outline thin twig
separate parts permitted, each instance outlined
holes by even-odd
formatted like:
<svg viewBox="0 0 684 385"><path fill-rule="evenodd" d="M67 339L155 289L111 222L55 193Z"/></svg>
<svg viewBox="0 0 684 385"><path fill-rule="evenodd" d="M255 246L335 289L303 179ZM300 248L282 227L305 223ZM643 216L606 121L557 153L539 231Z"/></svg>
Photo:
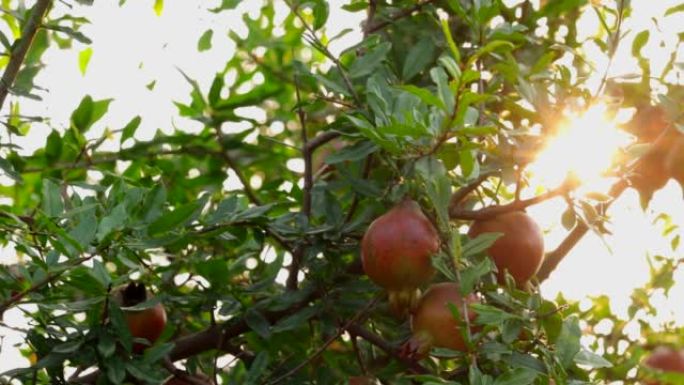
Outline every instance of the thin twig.
<svg viewBox="0 0 684 385"><path fill-rule="evenodd" d="M560 263L584 236L590 230L585 222L580 221L559 245L552 251L546 254L544 261L539 271L536 276L540 283L545 281ZM614 201L628 188L628 182L621 178L611 189L608 195L613 198L611 201L599 204L602 210L606 210L610 205Z"/></svg>
<svg viewBox="0 0 684 385"><path fill-rule="evenodd" d="M375 305L379 301L380 297L378 296L372 300L360 310L341 327L340 327L336 333L332 336L320 347L312 354L299 364L286 373L272 381L266 383L270 385L279 383L293 375L307 365L314 359L324 352L330 344L331 344L343 334L344 334L351 325L357 322L369 312Z"/></svg>
<svg viewBox="0 0 684 385"><path fill-rule="evenodd" d="M599 86L596 92L596 98L600 95L607 82L608 78L609 71L612 65L620 40L620 32L622 24L624 17L624 12L625 0L620 0L616 30L612 35L612 42L611 46L607 65Z"/></svg>
<svg viewBox="0 0 684 385"><path fill-rule="evenodd" d="M425 6L436 2L438 0L428 0L410 7L396 13L390 16L389 19L378 23L372 26L369 26L366 30L368 34L374 33L388 26L394 22L403 18L407 17L411 15L415 12L419 11Z"/></svg>
<svg viewBox="0 0 684 385"><path fill-rule="evenodd" d="M449 208L454 208L458 207L468 195L476 189L485 181L490 177L496 174L496 172L482 173L478 178L473 181L465 186L454 192L450 200Z"/></svg>
<svg viewBox="0 0 684 385"><path fill-rule="evenodd" d="M33 8L20 37L16 43L16 47L12 50L10 59L0 81L0 110L14 83L34 38L52 2L51 0L38 0Z"/></svg>
<svg viewBox="0 0 684 385"><path fill-rule="evenodd" d="M573 181L567 181L559 187L538 196L524 200L520 200L504 205L497 205L488 207L478 210L463 210L458 207L450 207L449 214L452 219L471 220L484 220L492 218L505 213L522 210L528 207L556 197L562 196L577 187L577 183Z"/></svg>
<svg viewBox="0 0 684 385"><path fill-rule="evenodd" d="M352 324L347 329L349 332L362 338L368 342L376 346L395 359L403 364L412 372L418 374L429 374L430 371L418 363L400 355L398 349L381 337L370 331L358 324Z"/></svg>

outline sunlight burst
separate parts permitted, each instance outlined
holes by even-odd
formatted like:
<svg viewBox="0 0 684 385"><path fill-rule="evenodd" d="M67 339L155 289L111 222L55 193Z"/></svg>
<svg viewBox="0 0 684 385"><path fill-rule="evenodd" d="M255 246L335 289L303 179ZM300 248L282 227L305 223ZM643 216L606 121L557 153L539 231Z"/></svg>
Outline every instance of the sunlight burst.
<svg viewBox="0 0 684 385"><path fill-rule="evenodd" d="M599 103L590 107L581 114L573 114L566 116L565 123L561 124L557 135L548 139L546 144L533 163L528 168L543 185L552 186L560 184L567 174L573 172L585 185L599 183L604 173L611 165L618 149L630 143L630 136L617 128L616 123L608 117L606 104Z"/></svg>

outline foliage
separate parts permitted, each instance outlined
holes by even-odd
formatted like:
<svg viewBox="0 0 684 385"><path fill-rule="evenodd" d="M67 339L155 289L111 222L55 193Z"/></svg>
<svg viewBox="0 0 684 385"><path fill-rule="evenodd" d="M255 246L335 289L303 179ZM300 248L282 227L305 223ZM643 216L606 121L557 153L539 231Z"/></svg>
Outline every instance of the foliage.
<svg viewBox="0 0 684 385"><path fill-rule="evenodd" d="M11 90L14 95L3 134L0 168L12 181L0 185L0 242L20 254L20 264L0 271L0 311L19 306L29 319L24 352L38 358L31 366L2 374L24 383L62 383L76 379L95 382L83 369L98 368L98 383L159 383L169 375L169 361L184 360L186 370L214 375L224 384L346 383L350 376L371 375L388 384L575 384L617 381L637 384L640 358L657 344L684 345L684 331L669 324L663 333L652 330L648 318L658 312L649 299L656 293L667 292L682 261L668 256L653 257L652 282L635 291L628 320L614 314L606 297L595 298L589 310L563 299L542 298L536 282L528 287L500 286L485 251L495 238L485 235L470 241L461 227L469 220L495 210L522 209L539 201L517 199L517 192L528 183L525 169L548 135L555 134L562 111L592 104L596 99L585 82L592 69L583 58L575 21L581 10L592 7L605 24L604 35L591 38L605 53L613 53L621 35L619 20L630 13L622 1L617 7L575 0L551 1L536 9L527 0L511 7L498 0L383 1L349 0L342 7L351 12L368 12L362 41L336 55L327 46L341 36L327 36L331 4L323 0L268 1L255 19L245 15L246 37L228 31L237 46L234 56L216 65L216 76L207 90L183 72L193 90L186 100L175 101L179 115L202 123L204 129L193 135L180 128L147 141L135 139L142 117L131 117L99 138L88 139L88 131L107 114L110 101L85 95L64 126L20 114L21 98L39 98L43 90L33 82L46 49L70 49L73 40L91 42L78 28L89 21L74 15L90 2L83 1L55 17L67 5L56 2L36 37ZM392 317L382 291L360 273L359 242L369 223L406 195L418 201L442 234L442 250L433 261L439 272L436 281L458 281L464 293L476 292L483 297L466 353L434 349L434 358L412 363L397 353L410 334L408 320ZM141 355L132 354L133 341L113 291L132 279L144 282L157 298L138 306L150 307L163 302L170 319L160 340ZM638 82L609 80L601 87L622 97L622 106L664 105L671 119L681 118L681 86L665 83L665 73L654 81L641 47L650 38L647 31L640 33L631 48L644 70ZM559 189L549 190L546 199L565 195L570 208L557 216L571 230L605 232L606 208L627 185L613 191L575 197L571 177ZM5 53L11 52L31 9L4 0L2 18L13 35L0 34ZM44 147L29 155L12 145L11 138L35 130L40 122L51 126ZM213 50L212 37L225 32L208 30L198 36L197 51ZM637 154L614 165L615 174L628 177ZM223 0L211 13L234 11L240 1ZM93 50L80 51L78 67L84 74ZM665 226L675 252L679 245L678 230ZM100 150L103 142L114 139L121 144L115 152ZM234 359L216 369L217 356L233 355ZM251 117L244 107L258 108L266 118ZM287 7L283 22L276 23L276 8ZM163 1L154 2L154 12L163 17ZM535 33L543 19L549 31ZM597 333L600 325L610 324L609 331ZM330 154L315 162L324 150Z"/></svg>

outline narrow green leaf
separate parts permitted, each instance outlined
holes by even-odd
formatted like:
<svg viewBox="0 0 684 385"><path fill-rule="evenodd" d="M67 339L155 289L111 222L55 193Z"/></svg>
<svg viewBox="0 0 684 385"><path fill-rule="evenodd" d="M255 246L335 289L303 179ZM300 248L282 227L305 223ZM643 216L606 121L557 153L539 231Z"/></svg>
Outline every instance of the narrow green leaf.
<svg viewBox="0 0 684 385"><path fill-rule="evenodd" d="M161 14L163 10L164 4L164 0L155 0L154 6L153 8L157 16L161 16Z"/></svg>
<svg viewBox="0 0 684 385"><path fill-rule="evenodd" d="M132 138L134 137L135 133L141 122L141 118L140 116L136 116L123 128L120 143L124 143L127 139Z"/></svg>
<svg viewBox="0 0 684 385"><path fill-rule="evenodd" d="M83 77L86 73L88 65L92 56L93 50L90 46L80 52L78 61L79 63L79 69Z"/></svg>
<svg viewBox="0 0 684 385"><path fill-rule="evenodd" d="M181 225L192 216L199 206L197 202L192 202L177 208L174 210L166 213L152 223L148 228L148 234L154 236L171 230Z"/></svg>

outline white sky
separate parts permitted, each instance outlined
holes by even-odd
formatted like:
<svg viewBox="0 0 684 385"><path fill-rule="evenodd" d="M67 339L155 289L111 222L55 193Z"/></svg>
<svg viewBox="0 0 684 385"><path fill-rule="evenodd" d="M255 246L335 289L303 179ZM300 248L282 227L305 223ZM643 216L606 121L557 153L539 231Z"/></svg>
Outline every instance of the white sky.
<svg viewBox="0 0 684 385"><path fill-rule="evenodd" d="M99 136L105 128L122 128L135 114L144 117L135 138L150 139L158 128L167 133L175 126L191 132L199 129L199 124L177 116L177 110L172 101L187 101L190 88L176 68L182 69L207 90L215 73L223 68L223 64L232 54L234 46L225 33L229 27L243 34L245 30L238 12L226 12L216 15L205 11L218 5L221 1L167 1L161 17L155 15L150 1L129 1L122 7L117 7L117 1L97 1L93 7L75 6L75 12L88 18L92 22L82 31L93 40L93 55L85 77L78 70L78 53L86 47L75 41L75 49L63 50L52 48L43 56L47 66L36 79L37 85L50 89L41 102L22 100L22 114L49 116L54 127L63 128L68 126L71 113L86 93L97 99L114 98L107 115L89 133L89 137ZM672 214L675 223L684 226L684 205L678 184L670 183L665 189L657 193L650 209L644 214L640 209L636 193L629 191L610 209L615 224L611 228L615 235L605 238L614 251L611 255L595 235L586 236L542 287L544 294L552 299L560 291L568 298L579 300L589 295L607 294L611 297L616 311L624 311L632 289L644 283L648 276L648 266L644 257L648 253L672 256L668 240L660 236L661 226L653 226L654 213L666 211ZM650 29L653 35L643 52L652 60L657 74L667 58L663 53L674 44L671 37L666 43L666 48L659 48L650 19L677 2L673 0L633 0L635 18L627 20L624 31ZM330 2L329 36L345 28L357 29L332 46L334 53L360 40L358 26L363 14L348 14L339 8L347 1L334 0ZM563 201L553 201L531 208L530 212L548 232L546 239L549 250L563 238L565 231L558 222L565 207ZM0 372L28 363L9 345L20 342L15 333L7 333L0 354ZM677 286L672 290L669 302L662 305L684 324L684 274L679 273ZM630 55L632 31L619 50L611 74L622 74L637 71ZM49 132L46 126L34 125L30 134L15 141L28 153L44 145L44 139ZM674 32L680 32L684 21L681 14L660 21L660 29L674 36ZM214 29L212 50L199 53L196 49L198 38L209 28ZM598 24L592 11L581 19L580 33L596 31ZM242 1L239 10L256 10L262 1ZM16 309L5 314L5 321L11 324L21 324ZM607 61L596 55L591 55L601 73ZM150 92L144 85L156 80L156 87ZM9 263L7 249L0 261ZM117 140L108 149L116 149Z"/></svg>

